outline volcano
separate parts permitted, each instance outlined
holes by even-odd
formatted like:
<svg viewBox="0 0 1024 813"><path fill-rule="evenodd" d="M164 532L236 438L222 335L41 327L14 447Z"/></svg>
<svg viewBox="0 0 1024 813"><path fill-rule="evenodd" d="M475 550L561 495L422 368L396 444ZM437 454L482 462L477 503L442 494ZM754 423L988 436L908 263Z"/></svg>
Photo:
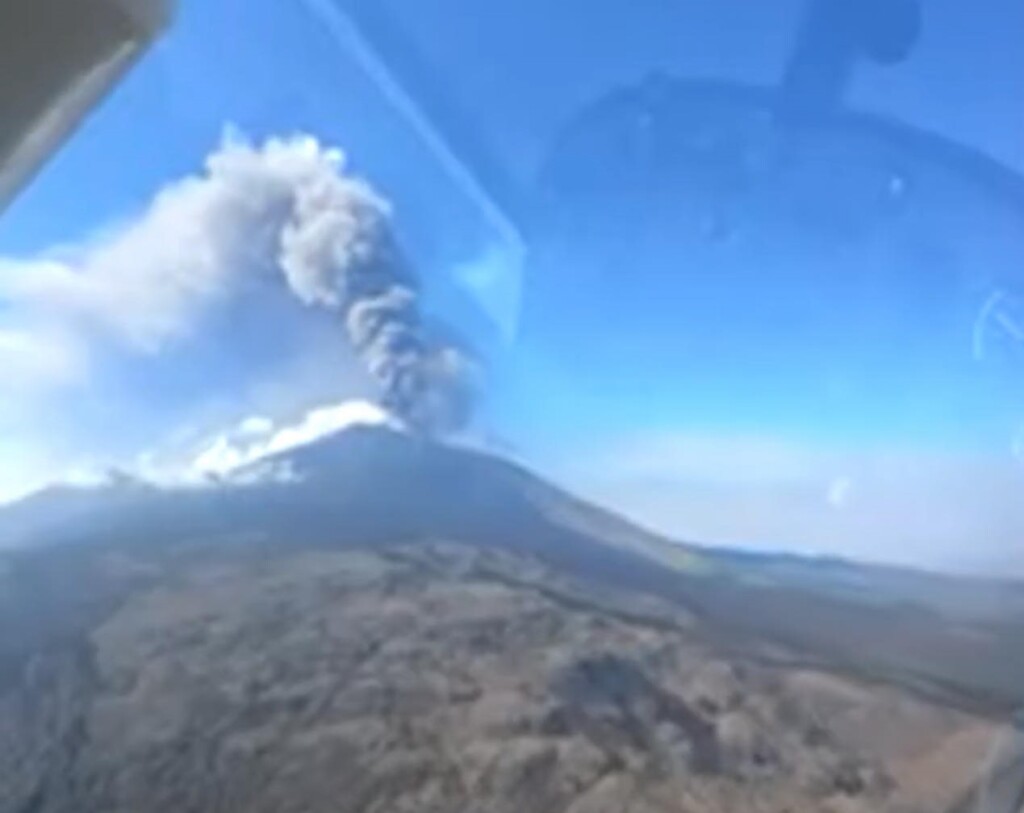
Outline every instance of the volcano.
<svg viewBox="0 0 1024 813"><path fill-rule="evenodd" d="M0 511L0 662L0 812L117 811L518 811L937 810L967 803L1000 725L1024 699L1024 586L840 562L743 554L665 540L491 455L430 442L380 427L357 427L261 462L226 481L201 487L166 489L125 480L100 488L51 490Z"/></svg>

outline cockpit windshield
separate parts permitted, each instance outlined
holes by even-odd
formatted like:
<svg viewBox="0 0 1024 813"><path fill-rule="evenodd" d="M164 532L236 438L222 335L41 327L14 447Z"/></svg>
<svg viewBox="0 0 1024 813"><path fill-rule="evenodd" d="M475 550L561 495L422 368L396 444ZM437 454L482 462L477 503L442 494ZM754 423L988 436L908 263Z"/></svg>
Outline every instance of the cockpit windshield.
<svg viewBox="0 0 1024 813"><path fill-rule="evenodd" d="M76 128L72 137L7 207L0 221L0 604L3 610L4 550L24 551L94 510L82 494L110 496L101 516L170 493L213 502L166 509L166 517L221 517L171 538L241 538L316 515L317 528L350 526L317 514L331 489L399 464L390 452L351 472L326 451L340 432L369 426L410 441L410 474L358 494L414 494L352 530L403 528L402 541L523 529L505 548L565 565L597 522L583 507L598 504L616 544L685 580L685 590L648 573L640 593L686 607L688 623L814 653L801 669L773 653L772 674L790 689L752 688L739 665L705 695L649 652L640 672L596 656L550 685L580 697L597 691L602 713L577 700L518 737L516 747L560 754L535 779L543 788L576 736L597 748L591 790L626 774L669 789L680 776L697 776L694 797L681 807L655 793L629 807L626 792L551 791L536 810L737 810L730 786L762 787L776 809L928 810L983 803L999 813L1020 805L1019 744L1000 727L1024 701L1024 244L1024 6L1014 0L560 0L218 0L183 0L148 54L124 53L126 77ZM482 469L433 464L434 448L503 460L558 487L499 500ZM262 525L235 526L209 495L259 489ZM340 809L473 809L442 782L438 807L365 806ZM540 518L521 525L521 504L571 534L547 545ZM743 712L725 684L776 698ZM871 695L874 680L893 680L913 701ZM681 711L657 670L670 671L693 710ZM460 509L424 509L441 486ZM714 782L697 755L713 740ZM486 786L460 755L461 782ZM312 470L332 475L299 499ZM623 560L617 589L641 573ZM990 791L971 785L989 760ZM301 505L286 523L271 507Z"/></svg>

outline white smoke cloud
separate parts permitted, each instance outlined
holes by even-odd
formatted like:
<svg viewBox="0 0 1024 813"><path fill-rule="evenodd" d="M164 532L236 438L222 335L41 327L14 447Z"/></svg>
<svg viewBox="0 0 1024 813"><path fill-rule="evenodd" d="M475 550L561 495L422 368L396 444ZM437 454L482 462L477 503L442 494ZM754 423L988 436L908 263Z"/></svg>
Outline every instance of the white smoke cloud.
<svg viewBox="0 0 1024 813"><path fill-rule="evenodd" d="M2 412L4 401L63 382L75 380L84 365L83 351L75 343L71 337L61 335L56 331L42 331L35 329L6 329L0 326L0 368L4 376L4 384L0 394L0 412Z"/></svg>
<svg viewBox="0 0 1024 813"><path fill-rule="evenodd" d="M355 426L394 426L394 420L377 405L367 401L349 400L341 403L311 410L297 423L278 426L266 418L246 419L235 430L220 434L196 455L185 475L206 475L226 476L274 455L309 444L342 430Z"/></svg>
<svg viewBox="0 0 1024 813"><path fill-rule="evenodd" d="M231 295L243 275L278 264L296 295L306 302L334 303L344 293L341 278L353 262L363 260L388 213L386 204L364 183L345 175L345 156L308 136L269 140L259 147L230 135L206 161L204 173L165 186L141 215L78 246L26 261L0 260L0 301L33 319L37 334L44 334L43 325L75 326L87 336L98 332L111 336L130 349L153 354L169 342L190 333L207 306Z"/></svg>
<svg viewBox="0 0 1024 813"><path fill-rule="evenodd" d="M239 426L239 432L244 436L259 436L268 434L273 431L274 425L273 421L268 418L260 416L251 416L242 421Z"/></svg>

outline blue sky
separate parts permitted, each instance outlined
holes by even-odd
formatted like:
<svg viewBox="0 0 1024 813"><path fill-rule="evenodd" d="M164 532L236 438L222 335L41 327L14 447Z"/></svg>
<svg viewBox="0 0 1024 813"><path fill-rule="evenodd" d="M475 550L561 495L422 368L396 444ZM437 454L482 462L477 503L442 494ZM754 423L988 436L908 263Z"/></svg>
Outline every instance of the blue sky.
<svg viewBox="0 0 1024 813"><path fill-rule="evenodd" d="M426 284L430 305L480 346L492 366L479 432L506 439L528 460L576 487L670 533L708 541L907 560L936 566L1000 567L1024 532L1024 515L1011 506L1022 482L1009 445L1024 416L1024 397L1002 337L993 338L990 363L978 364L970 341L977 312L1024 255L1018 217L942 171L917 170L908 209L891 215L900 225L858 235L855 250L816 242L833 218L855 225L867 207L844 209L879 153L877 145L840 141L839 171L811 184L818 207L780 211L769 194L740 210L706 212L715 188L681 178L667 199L625 199L611 179L630 162L614 152L584 163L602 192L580 202L570 189L528 213L546 224L563 205L568 219L529 240L524 261L447 160L353 59L353 43L329 25L331 1L185 0L174 28L0 220L0 273L21 274L54 256L103 255L104 242L146 220L156 193L201 170L229 128L254 142L304 132L347 153L349 171L365 177L393 205L396 229ZM156 349L33 315L0 284L0 332L29 372L0 392L0 495L88 467L180 460L253 415L284 426L323 406L371 393L329 316L300 307L264 277L253 276ZM800 4L794 0L708 2L667 0L468 3L463 0L390 0L390 7L517 184L530 190L561 128L607 90L640 81L653 71L772 85L781 72ZM1013 102L1014 78L1024 75L1024 8L1011 0L929 0L921 47L910 64L892 71L865 68L852 89L850 103L955 137L1024 172L1024 108ZM509 348L499 337L519 308L519 272L537 281L523 315L528 333ZM721 236L725 247L705 251L679 225L685 218ZM40 329L52 340L45 351L22 340ZM122 311L146 304L125 296Z"/></svg>

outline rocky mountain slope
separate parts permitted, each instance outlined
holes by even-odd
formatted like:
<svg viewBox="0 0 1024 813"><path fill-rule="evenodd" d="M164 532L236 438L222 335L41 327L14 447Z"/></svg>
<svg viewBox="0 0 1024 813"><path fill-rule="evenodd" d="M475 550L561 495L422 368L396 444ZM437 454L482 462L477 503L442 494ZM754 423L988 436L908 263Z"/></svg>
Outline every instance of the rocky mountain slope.
<svg viewBox="0 0 1024 813"><path fill-rule="evenodd" d="M278 479L172 493L127 483L98 492L44 495L46 522L34 519L32 503L0 518L0 535L17 548L0 558L0 811L14 813L209 811L663 811L944 810L965 798L1015 696L1015 655L998 660L989 649L1022 634L1016 619L1020 588L885 571L880 594L866 599L858 568L831 563L815 581L812 562L744 558L667 543L554 489L520 469L481 455L424 444L383 430L353 430L275 460ZM1003 614L975 599L995 589Z"/></svg>

